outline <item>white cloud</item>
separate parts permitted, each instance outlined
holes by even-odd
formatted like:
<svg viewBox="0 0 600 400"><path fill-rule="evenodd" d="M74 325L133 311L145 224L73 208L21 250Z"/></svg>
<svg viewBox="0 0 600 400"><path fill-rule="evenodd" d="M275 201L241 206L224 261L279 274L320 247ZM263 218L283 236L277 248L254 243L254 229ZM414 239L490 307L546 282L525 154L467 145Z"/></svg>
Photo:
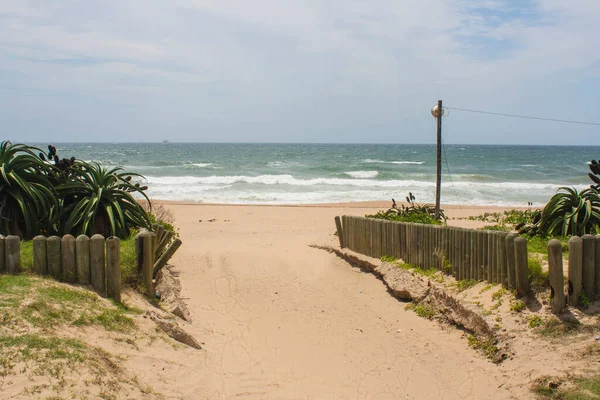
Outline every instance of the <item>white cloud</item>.
<svg viewBox="0 0 600 400"><path fill-rule="evenodd" d="M340 114L351 120L355 138L377 117L381 124L392 127L403 119L411 130L418 130L426 123L415 113L443 95L454 104L514 108L531 107L532 87L539 91L539 111L552 110L544 82L574 86L581 82L573 74L597 77L593 67L600 59L595 44L600 11L594 0L571 1L545 0L530 4L499 0L344 1L275 1L176 0L169 2L150 0L83 2L56 0L52 2L0 2L0 102L13 95L56 94L56 101L82 108L75 98L83 97L97 100L104 113L126 118L128 108L116 112L114 107L128 106L135 118L145 115L154 121L160 116L182 119L187 126L221 126L233 140L245 140L233 123L223 124L223 114L233 120L265 120L260 129L270 135L294 116L294 110L305 110L303 132L310 133L312 124L347 130L348 123L339 121ZM15 125L24 126L17 119L28 110L13 108L5 113ZM374 140L385 141L387 137L397 138L397 128L393 132L381 131ZM340 107L330 111L332 120L317 108ZM594 116L578 109L579 118ZM319 138L309 136L290 139L297 141ZM473 131L481 128L477 123L464 129ZM207 113L189 113L204 108ZM410 115L397 116L403 110Z"/></svg>

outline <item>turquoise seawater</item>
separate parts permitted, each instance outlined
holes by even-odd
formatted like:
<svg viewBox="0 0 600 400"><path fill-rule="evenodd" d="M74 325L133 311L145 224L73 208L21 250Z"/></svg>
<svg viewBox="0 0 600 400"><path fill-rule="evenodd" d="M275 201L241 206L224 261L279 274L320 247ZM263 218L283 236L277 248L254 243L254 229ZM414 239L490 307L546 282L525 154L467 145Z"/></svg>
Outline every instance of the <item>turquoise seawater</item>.
<svg viewBox="0 0 600 400"><path fill-rule="evenodd" d="M149 187L148 194L151 198L216 203L231 203L296 204L353 201L403 199L411 191L419 202L433 202L435 194L436 150L434 145L334 144L239 144L175 143L161 144L139 143L63 143L56 145L59 156L98 162L107 166L123 166L126 170L144 175ZM579 147L565 146L508 146L446 145L443 168L442 202L450 204L526 206L528 201L538 205L544 204L559 186L574 186L580 190L592 183L587 175L589 160L600 158L600 146Z"/></svg>

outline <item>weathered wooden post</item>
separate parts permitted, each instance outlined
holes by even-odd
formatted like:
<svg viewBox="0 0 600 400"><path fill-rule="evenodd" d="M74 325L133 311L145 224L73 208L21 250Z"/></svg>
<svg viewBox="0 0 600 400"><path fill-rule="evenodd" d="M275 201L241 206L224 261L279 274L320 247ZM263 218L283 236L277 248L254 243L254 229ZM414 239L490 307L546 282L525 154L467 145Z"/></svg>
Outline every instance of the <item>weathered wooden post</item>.
<svg viewBox="0 0 600 400"><path fill-rule="evenodd" d="M157 224L154 225L157 241L158 242L160 242L167 230L161 225ZM337 218L339 218L338 216Z"/></svg>
<svg viewBox="0 0 600 400"><path fill-rule="evenodd" d="M595 267L595 295L596 299L600 299L600 234L599 234L595 236L595 262L596 260Z"/></svg>
<svg viewBox="0 0 600 400"><path fill-rule="evenodd" d="M96 291L102 295L106 295L106 284L105 261L105 238L99 234L94 234L90 239L90 268L92 285Z"/></svg>
<svg viewBox="0 0 600 400"><path fill-rule="evenodd" d="M344 249L343 233L341 220L339 216L336 216L335 219L336 228L338 239L339 240L340 248ZM157 249L157 252L161 251L159 250ZM160 249L160 243L159 245L159 249ZM158 242L161 243L163 242Z"/></svg>
<svg viewBox="0 0 600 400"><path fill-rule="evenodd" d="M62 237L61 242L61 257L62 279L67 282L73 283L77 281L77 277L76 260L75 256L76 250L75 238L72 235L68 234Z"/></svg>
<svg viewBox="0 0 600 400"><path fill-rule="evenodd" d="M515 260L514 245L514 241L517 236L516 234L511 232L507 235L505 239L506 251L507 275L507 282L508 288L512 289L516 288L516 283Z"/></svg>
<svg viewBox="0 0 600 400"><path fill-rule="evenodd" d="M34 270L37 274L42 275L47 275L47 263L46 244L47 238L41 235L39 235L33 238L33 252Z"/></svg>
<svg viewBox="0 0 600 400"><path fill-rule="evenodd" d="M528 263L527 240L522 237L517 237L514 241L515 262L516 270L516 287L518 296L522 297L528 294L530 290L530 286L528 274Z"/></svg>
<svg viewBox="0 0 600 400"><path fill-rule="evenodd" d="M595 239L593 235L587 234L582 236L583 246L582 278L582 284L584 292L590 302L594 301L595 291Z"/></svg>
<svg viewBox="0 0 600 400"><path fill-rule="evenodd" d="M16 274L20 273L21 268L20 255L20 240L19 236L14 235L10 235L5 238L5 264L6 270L8 274Z"/></svg>
<svg viewBox="0 0 600 400"><path fill-rule="evenodd" d="M574 236L569 239L569 269L568 273L569 287L569 304L575 306L579 305L579 298L582 292L582 275L583 253L583 241L580 237Z"/></svg>
<svg viewBox="0 0 600 400"><path fill-rule="evenodd" d="M155 257L158 242L157 241L157 236L155 232L150 232L150 234L152 241L152 255L153 259L156 259L156 255Z"/></svg>
<svg viewBox="0 0 600 400"><path fill-rule="evenodd" d="M145 288L148 295L151 296L154 294L153 276L154 256L153 258L152 238L151 234L146 232L138 235L138 240L140 241L142 258L139 261L141 265L142 276Z"/></svg>
<svg viewBox="0 0 600 400"><path fill-rule="evenodd" d="M482 253L481 259L480 280L484 281L489 280L488 267L488 247L487 234L485 230L480 230L479 234L481 242L480 248Z"/></svg>
<svg viewBox="0 0 600 400"><path fill-rule="evenodd" d="M564 280L562 253L562 245L560 241L555 239L551 239L548 244L549 277L551 289L551 306L553 314L559 314L565 307Z"/></svg>
<svg viewBox="0 0 600 400"><path fill-rule="evenodd" d="M112 236L106 240L106 272L107 296L118 302L121 302L121 280L120 257L120 238Z"/></svg>
<svg viewBox="0 0 600 400"><path fill-rule="evenodd" d="M57 236L50 236L47 240L46 244L47 260L47 270L49 275L56 279L61 279L62 275L61 258L61 238Z"/></svg>
<svg viewBox="0 0 600 400"><path fill-rule="evenodd" d="M470 253L469 266L469 279L477 279L476 272L477 249L476 234L475 230L469 229L469 249Z"/></svg>
<svg viewBox="0 0 600 400"><path fill-rule="evenodd" d="M76 238L76 259L77 279L77 283L87 285L91 283L90 258L90 244L89 237L85 235L81 235Z"/></svg>
<svg viewBox="0 0 600 400"><path fill-rule="evenodd" d="M500 274L499 281L504 287L507 287L507 265L506 252L507 254L506 240L507 232L500 232L498 240L499 240L498 245L498 266Z"/></svg>
<svg viewBox="0 0 600 400"><path fill-rule="evenodd" d="M5 256L5 240L4 236L0 235L0 274L6 273Z"/></svg>
<svg viewBox="0 0 600 400"><path fill-rule="evenodd" d="M495 235L493 231L487 231L488 239L488 248L489 278L489 282L496 283L496 251L495 253L496 248Z"/></svg>
<svg viewBox="0 0 600 400"><path fill-rule="evenodd" d="M166 265L169 260L181 245L182 241L178 238L173 241L173 242L166 250L159 260L158 259L154 265L153 272L154 276L164 265Z"/></svg>

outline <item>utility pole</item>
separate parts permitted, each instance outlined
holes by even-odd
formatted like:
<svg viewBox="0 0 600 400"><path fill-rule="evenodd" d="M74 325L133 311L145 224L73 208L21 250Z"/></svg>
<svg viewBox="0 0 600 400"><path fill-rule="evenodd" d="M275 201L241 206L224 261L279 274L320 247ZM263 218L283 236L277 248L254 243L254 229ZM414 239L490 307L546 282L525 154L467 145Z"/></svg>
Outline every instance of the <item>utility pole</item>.
<svg viewBox="0 0 600 400"><path fill-rule="evenodd" d="M437 118L437 166L436 189L435 212L435 218L439 220L440 212L441 185L442 162L441 147L442 117L444 113L442 105L442 100L438 100L437 109L434 116Z"/></svg>

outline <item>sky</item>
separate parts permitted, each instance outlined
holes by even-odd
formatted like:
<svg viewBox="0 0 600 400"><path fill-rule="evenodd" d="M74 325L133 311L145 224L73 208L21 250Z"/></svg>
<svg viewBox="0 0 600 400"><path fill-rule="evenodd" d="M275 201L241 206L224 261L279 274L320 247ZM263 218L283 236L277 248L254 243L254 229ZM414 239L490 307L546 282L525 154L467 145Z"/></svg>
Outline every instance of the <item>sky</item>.
<svg viewBox="0 0 600 400"><path fill-rule="evenodd" d="M435 125L430 109L440 99L449 107L600 123L600 103L596 103L600 85L600 2L596 0L241 0L0 0L0 124L3 138L18 142L249 142L408 143L435 143ZM443 119L443 138L446 143L475 144L532 144L599 145L600 127L491 116L450 109Z"/></svg>

